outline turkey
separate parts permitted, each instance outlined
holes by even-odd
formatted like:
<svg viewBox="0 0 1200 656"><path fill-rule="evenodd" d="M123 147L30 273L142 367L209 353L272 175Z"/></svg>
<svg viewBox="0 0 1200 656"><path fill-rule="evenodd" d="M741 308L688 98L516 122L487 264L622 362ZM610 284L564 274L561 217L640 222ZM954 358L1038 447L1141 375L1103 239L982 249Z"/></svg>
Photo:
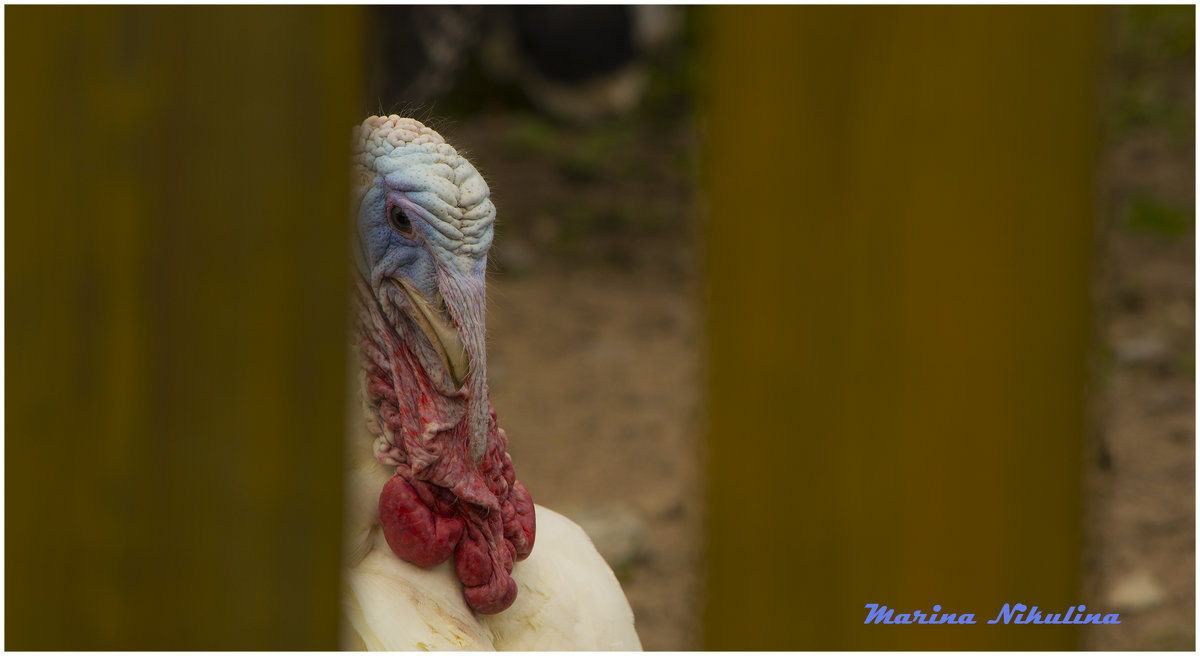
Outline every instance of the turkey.
<svg viewBox="0 0 1200 656"><path fill-rule="evenodd" d="M485 268L496 212L481 174L436 132L411 118L372 116L355 129L352 179L356 220L353 240L357 352L362 415L347 432L345 571L342 598L344 647L374 650L460 649L471 650L639 650L640 646L629 605L613 573L581 528L561 515L536 505L516 477L507 449L507 437L488 398L485 342Z"/></svg>

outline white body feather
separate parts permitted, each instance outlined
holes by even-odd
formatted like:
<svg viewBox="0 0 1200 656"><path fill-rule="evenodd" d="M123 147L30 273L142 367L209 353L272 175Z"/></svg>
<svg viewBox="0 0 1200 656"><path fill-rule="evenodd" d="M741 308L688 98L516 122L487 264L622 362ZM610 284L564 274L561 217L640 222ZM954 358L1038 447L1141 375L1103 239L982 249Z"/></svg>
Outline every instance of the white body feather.
<svg viewBox="0 0 1200 656"><path fill-rule="evenodd" d="M423 568L401 560L389 548L378 525L377 498L391 471L374 460L371 449L360 442L350 450L347 496L347 565L343 582L343 646L352 649L383 650L641 650L631 610L619 583L584 531L569 519L543 507L536 506L537 535L531 556L515 564L512 574L518 586L517 600L510 608L496 615L477 615L464 603L461 584L453 572L453 559L433 568Z"/></svg>

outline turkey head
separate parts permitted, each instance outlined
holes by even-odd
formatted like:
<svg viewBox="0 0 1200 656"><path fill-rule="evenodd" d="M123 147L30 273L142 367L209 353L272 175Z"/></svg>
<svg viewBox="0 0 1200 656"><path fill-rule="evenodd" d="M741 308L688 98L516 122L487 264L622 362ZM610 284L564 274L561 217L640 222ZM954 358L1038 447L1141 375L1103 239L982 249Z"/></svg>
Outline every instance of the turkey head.
<svg viewBox="0 0 1200 656"><path fill-rule="evenodd" d="M514 563L530 555L534 540L534 509L529 493L515 477L504 431L498 427L486 380L485 323L485 268L496 216L487 185L476 169L436 132L411 118L372 116L355 129L353 165L356 218L356 336L363 365L363 401L368 427L375 436L375 458L395 471L379 497L379 521L388 544L399 558L429 568L452 558L467 604L478 613L493 614L508 608L516 598L517 588L511 574Z"/></svg>

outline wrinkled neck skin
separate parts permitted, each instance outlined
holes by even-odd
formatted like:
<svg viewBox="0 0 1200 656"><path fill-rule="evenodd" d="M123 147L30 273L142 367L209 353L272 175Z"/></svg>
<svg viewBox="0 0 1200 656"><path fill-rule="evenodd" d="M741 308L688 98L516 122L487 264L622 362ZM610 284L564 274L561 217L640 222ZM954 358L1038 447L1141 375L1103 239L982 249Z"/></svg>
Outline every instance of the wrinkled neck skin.
<svg viewBox="0 0 1200 656"><path fill-rule="evenodd" d="M470 359L470 371L459 390L426 337L410 317L414 311L406 294L382 279L369 282L357 275L357 339L363 364L364 406L368 430L375 436L375 459L395 470L379 498L380 525L390 547L401 559L429 568L452 557L469 607L485 615L505 610L516 598L516 585L510 575L514 562L527 557L532 549L535 531L533 505L527 490L515 479L504 430L499 429L487 388L484 334L485 297L483 277L438 268L438 285Z"/></svg>

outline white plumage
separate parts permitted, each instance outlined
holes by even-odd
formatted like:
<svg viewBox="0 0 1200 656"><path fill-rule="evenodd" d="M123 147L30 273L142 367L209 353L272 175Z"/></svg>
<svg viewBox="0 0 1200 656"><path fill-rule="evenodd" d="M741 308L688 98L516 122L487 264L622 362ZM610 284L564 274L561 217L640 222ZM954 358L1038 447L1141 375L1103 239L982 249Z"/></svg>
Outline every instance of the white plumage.
<svg viewBox="0 0 1200 656"><path fill-rule="evenodd" d="M615 576L582 529L566 517L537 505L537 540L531 556L515 565L512 573L519 590L515 604L497 615L478 615L466 606L451 560L427 569L403 561L390 550L381 532L375 507L382 488L392 471L376 461L371 450L372 436L360 434L350 440L348 461L346 569L343 582L343 648L363 650L641 650L631 610Z"/></svg>

